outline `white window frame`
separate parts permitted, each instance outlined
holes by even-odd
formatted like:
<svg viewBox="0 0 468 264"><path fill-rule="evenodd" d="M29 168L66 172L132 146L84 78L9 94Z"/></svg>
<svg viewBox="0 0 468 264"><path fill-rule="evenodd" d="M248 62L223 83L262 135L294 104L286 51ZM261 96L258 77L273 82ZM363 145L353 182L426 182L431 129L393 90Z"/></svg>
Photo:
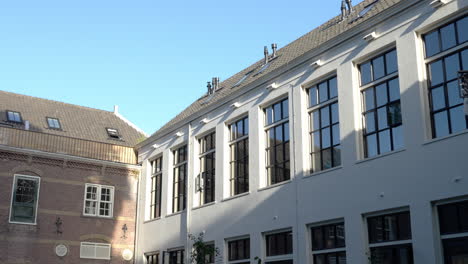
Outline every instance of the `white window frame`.
<svg viewBox="0 0 468 264"><path fill-rule="evenodd" d="M251 248L250 239L251 241L250 235L246 235L244 236L237 237L226 239L225 240L225 249L226 247L225 253L226 251L225 256L226 262L229 264L234 264L241 263L250 262L250 258L237 260L231 261L229 261L229 253L230 255L229 248L229 243L235 241L248 239L249 241L249 253L251 253Z"/></svg>
<svg viewBox="0 0 468 264"><path fill-rule="evenodd" d="M337 219L320 222L308 225L307 224L308 234L309 246L308 246L310 258L312 262L314 260L314 256L319 254L334 253L345 252L345 254L347 253L346 246L346 233L345 220L346 219L342 218L341 219ZM315 228L330 225L336 225L341 223L343 223L345 236L345 246L343 247L338 247L330 249L313 250L312 229Z"/></svg>
<svg viewBox="0 0 468 264"><path fill-rule="evenodd" d="M10 204L10 211L8 221L9 219L9 223L14 224L37 225L37 217L38 205L40 190L40 177L36 176L18 174L14 174L14 179L12 185L11 197ZM18 178L28 178L37 180L38 183L35 209L35 213L34 222L32 223L13 221L11 221L11 217L13 212L13 202L15 190L16 183Z"/></svg>
<svg viewBox="0 0 468 264"><path fill-rule="evenodd" d="M84 192L83 215L86 216L101 217L108 218L112 218L113 216L114 197L115 189L113 186L102 185L98 184L93 184L87 183L85 186ZM111 204L110 205L110 214L108 215L101 215L99 214L101 207L100 209L101 204L101 191L103 188L110 189L110 195L111 197L110 202L104 201L102 201L102 202ZM96 207L96 213L94 214L87 213L85 212L86 208L86 201L91 201L96 202L97 206ZM91 200L86 198L87 192L88 187L96 187L97 189L97 194L96 192L97 199L95 200Z"/></svg>
<svg viewBox="0 0 468 264"><path fill-rule="evenodd" d="M87 259L97 259L110 260L111 258L111 244L107 243L103 243L85 242L81 242L80 245L80 258ZM82 249L84 245L90 246L94 246L94 248L95 252L94 257L83 256L82 251ZM97 257L96 254L96 248L98 247L108 247L109 252L109 256L107 257Z"/></svg>

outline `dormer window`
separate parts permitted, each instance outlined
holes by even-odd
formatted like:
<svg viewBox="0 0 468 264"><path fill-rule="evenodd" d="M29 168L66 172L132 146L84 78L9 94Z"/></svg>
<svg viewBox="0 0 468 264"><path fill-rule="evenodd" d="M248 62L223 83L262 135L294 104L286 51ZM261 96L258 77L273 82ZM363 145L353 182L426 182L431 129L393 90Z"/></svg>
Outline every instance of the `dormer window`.
<svg viewBox="0 0 468 264"><path fill-rule="evenodd" d="M7 111L7 120L10 122L22 123L22 121L21 114L19 112L11 111Z"/></svg>
<svg viewBox="0 0 468 264"><path fill-rule="evenodd" d="M117 129L111 128L106 128L107 132L109 137L115 139L120 139L120 136Z"/></svg>
<svg viewBox="0 0 468 264"><path fill-rule="evenodd" d="M58 118L54 118L48 117L47 118L48 127L51 129L61 129L61 125Z"/></svg>

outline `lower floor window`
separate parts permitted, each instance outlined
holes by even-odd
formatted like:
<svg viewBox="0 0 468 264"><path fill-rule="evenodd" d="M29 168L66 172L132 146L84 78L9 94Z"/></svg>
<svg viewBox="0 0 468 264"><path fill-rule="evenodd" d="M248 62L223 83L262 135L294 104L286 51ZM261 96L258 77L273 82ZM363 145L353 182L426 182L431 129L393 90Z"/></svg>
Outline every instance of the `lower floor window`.
<svg viewBox="0 0 468 264"><path fill-rule="evenodd" d="M265 263L278 264L284 264L293 263L292 258L293 250L292 231L287 231L283 232L275 233L265 235L266 245L266 259Z"/></svg>
<svg viewBox="0 0 468 264"><path fill-rule="evenodd" d="M182 248L181 250L169 251L169 263L167 264L184 264L184 251Z"/></svg>
<svg viewBox="0 0 468 264"><path fill-rule="evenodd" d="M334 252L332 253L315 254L314 256L314 264L346 264L346 253L344 252Z"/></svg>
<svg viewBox="0 0 468 264"><path fill-rule="evenodd" d="M98 243L86 242L82 242L80 246L80 258L91 259L97 259L110 260L111 248L111 244Z"/></svg>
<svg viewBox="0 0 468 264"><path fill-rule="evenodd" d="M159 261L159 253L154 253L145 255L146 257L146 264L157 264L161 263Z"/></svg>
<svg viewBox="0 0 468 264"><path fill-rule="evenodd" d="M392 246L380 247L371 248L371 264L385 264L389 263L394 264L413 264L413 255L412 248L411 244L405 244L403 245L396 245Z"/></svg>
<svg viewBox="0 0 468 264"><path fill-rule="evenodd" d="M248 261L250 258L250 238L245 238L243 239L233 240L228 242L228 260L231 262L238 264L247 263L251 263Z"/></svg>
<svg viewBox="0 0 468 264"><path fill-rule="evenodd" d="M445 264L464 264L468 263L468 236L466 237L450 239L443 239L442 241L443 245L444 257Z"/></svg>
<svg viewBox="0 0 468 264"><path fill-rule="evenodd" d="M264 263L268 264L293 264L293 260L282 260L278 261L268 261Z"/></svg>

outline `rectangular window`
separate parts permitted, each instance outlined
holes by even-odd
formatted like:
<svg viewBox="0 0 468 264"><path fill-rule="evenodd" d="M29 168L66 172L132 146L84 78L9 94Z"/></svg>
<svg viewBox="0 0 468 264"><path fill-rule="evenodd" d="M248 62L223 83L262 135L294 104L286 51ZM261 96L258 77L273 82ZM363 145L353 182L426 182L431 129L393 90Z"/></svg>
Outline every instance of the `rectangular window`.
<svg viewBox="0 0 468 264"><path fill-rule="evenodd" d="M386 214L367 218L369 244L371 255L371 259L372 263L382 264L386 263L399 264L413 264L413 255L411 241L411 233L410 212L400 212L398 213Z"/></svg>
<svg viewBox="0 0 468 264"><path fill-rule="evenodd" d="M184 264L184 250L183 249L179 250L169 251L169 260L168 264Z"/></svg>
<svg viewBox="0 0 468 264"><path fill-rule="evenodd" d="M110 138L116 139L120 139L120 135L117 129L113 128L106 128L107 133Z"/></svg>
<svg viewBox="0 0 468 264"><path fill-rule="evenodd" d="M340 129L339 124L338 103L337 78L333 77L309 88L307 91L309 100L308 110L309 112L309 131L311 143L310 153L311 167L311 173L327 169L341 165Z"/></svg>
<svg viewBox="0 0 468 264"><path fill-rule="evenodd" d="M311 228L312 253L313 255L314 263L333 264L346 264L345 238L345 234L344 223L335 223L337 224L332 224L317 226Z"/></svg>
<svg viewBox="0 0 468 264"><path fill-rule="evenodd" d="M52 129L61 129L61 125L58 118L54 118L48 117L47 118L48 127Z"/></svg>
<svg viewBox="0 0 468 264"><path fill-rule="evenodd" d="M19 223L36 224L37 209L39 193L40 183L40 178L35 176L15 175L12 188L12 194L10 214L10 222L15 223Z"/></svg>
<svg viewBox="0 0 468 264"><path fill-rule="evenodd" d="M398 149L403 148L402 113L401 115L400 93L396 49L387 52L359 65L362 101L362 115L364 132L365 157L371 157Z"/></svg>
<svg viewBox="0 0 468 264"><path fill-rule="evenodd" d="M231 196L247 192L249 191L249 154L248 156L249 148L249 133L248 116L233 123L228 126L230 134L230 140L229 144L230 150L230 190Z"/></svg>
<svg viewBox="0 0 468 264"><path fill-rule="evenodd" d="M186 145L173 151L174 164L173 175L173 192L172 211L173 213L181 211L186 208L186 188L187 166L187 161L188 163L187 156L188 156L187 149Z"/></svg>
<svg viewBox="0 0 468 264"><path fill-rule="evenodd" d="M114 187L96 184L85 184L85 200L84 204L83 213L86 216L111 217L113 216L114 191Z"/></svg>
<svg viewBox="0 0 468 264"><path fill-rule="evenodd" d="M468 201L459 202L441 205L437 207L438 210L439 226L443 249L444 261L445 264L449 264L468 263Z"/></svg>
<svg viewBox="0 0 468 264"><path fill-rule="evenodd" d="M432 138L441 137L464 130L468 128L468 120L463 111L463 98L459 97L458 71L464 70L468 70L468 49L465 44L468 38L468 16L464 17L436 29L424 35L423 36L425 51L425 60L427 67L428 85L429 89L428 93L429 97L432 128Z"/></svg>
<svg viewBox="0 0 468 264"><path fill-rule="evenodd" d="M250 260L250 238L246 238L242 239L234 240L228 242L228 257L229 263L244 264L250 263L249 258Z"/></svg>
<svg viewBox="0 0 468 264"><path fill-rule="evenodd" d="M80 258L89 259L95 259L110 260L111 248L111 244L100 243L82 242L81 241L80 248Z"/></svg>
<svg viewBox="0 0 468 264"><path fill-rule="evenodd" d="M265 235L266 247L266 263L292 263L293 243L293 238L292 231L287 231L285 232L270 234Z"/></svg>
<svg viewBox="0 0 468 264"><path fill-rule="evenodd" d="M22 121L21 114L19 112L11 111L6 111L7 113L7 121L12 122L18 123L22 123Z"/></svg>
<svg viewBox="0 0 468 264"><path fill-rule="evenodd" d="M200 205L201 205L215 201L215 165L216 137L214 132L199 139L200 152L199 156L200 162L200 173L197 178L197 187L199 193Z"/></svg>
<svg viewBox="0 0 468 264"><path fill-rule="evenodd" d="M289 110L288 99L285 99L264 109L265 117L266 150L266 161L267 181L267 185L270 185L285 181L290 179L290 143L289 126Z"/></svg>
<svg viewBox="0 0 468 264"><path fill-rule="evenodd" d="M151 171L152 169L151 178L151 190L150 215L150 219L159 218L161 215L161 207L162 201L161 203L162 183L162 156L151 162Z"/></svg>
<svg viewBox="0 0 468 264"><path fill-rule="evenodd" d="M159 261L159 253L153 253L149 254L145 254L146 262L146 264L157 264L161 263Z"/></svg>

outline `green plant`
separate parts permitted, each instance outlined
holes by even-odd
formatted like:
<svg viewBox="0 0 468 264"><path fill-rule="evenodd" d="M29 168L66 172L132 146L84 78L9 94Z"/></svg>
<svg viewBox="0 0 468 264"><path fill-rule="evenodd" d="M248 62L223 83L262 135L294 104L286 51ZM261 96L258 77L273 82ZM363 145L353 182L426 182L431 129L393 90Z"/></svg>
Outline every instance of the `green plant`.
<svg viewBox="0 0 468 264"><path fill-rule="evenodd" d="M190 234L187 236L192 240L193 244L193 249L191 253L190 258L191 263L196 264L207 264L209 260L209 256L217 257L219 254L219 249L216 247L212 245L206 244L204 241L204 235L205 234L201 233L197 236Z"/></svg>
<svg viewBox="0 0 468 264"><path fill-rule="evenodd" d="M261 264L262 260L257 256L253 259L256 260L257 260L257 264Z"/></svg>

